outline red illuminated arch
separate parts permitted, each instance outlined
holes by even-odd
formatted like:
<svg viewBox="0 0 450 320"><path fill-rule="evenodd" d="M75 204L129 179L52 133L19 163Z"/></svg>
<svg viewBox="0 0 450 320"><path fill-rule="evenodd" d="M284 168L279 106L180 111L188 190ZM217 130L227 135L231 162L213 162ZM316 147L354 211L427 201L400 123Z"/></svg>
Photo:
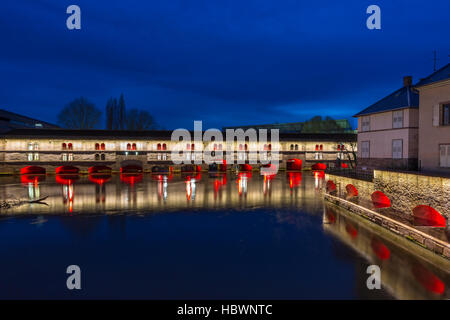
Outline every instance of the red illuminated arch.
<svg viewBox="0 0 450 320"><path fill-rule="evenodd" d="M131 149L131 144L129 143L127 143L127 150L130 151ZM158 150L162 149L161 148L161 146L159 143L158 145Z"/></svg>
<svg viewBox="0 0 450 320"><path fill-rule="evenodd" d="M143 170L142 166L130 164L125 166L124 166L120 168L121 173L126 174L130 173L131 174L138 173L142 173L143 171Z"/></svg>
<svg viewBox="0 0 450 320"><path fill-rule="evenodd" d="M372 249L377 256L379 258L382 260L386 260L390 258L390 251L386 245L379 239L375 237L373 237L371 241L371 245Z"/></svg>
<svg viewBox="0 0 450 320"><path fill-rule="evenodd" d="M40 182L45 181L46 177L45 175L30 175L25 174L21 175L21 183L25 185L27 185L30 183L37 184Z"/></svg>
<svg viewBox="0 0 450 320"><path fill-rule="evenodd" d="M327 166L325 165L327 164L321 163L317 163L315 164L310 168L313 170L325 170Z"/></svg>
<svg viewBox="0 0 450 320"><path fill-rule="evenodd" d="M74 144L70 143L68 145L68 150L73 150L73 145Z"/></svg>
<svg viewBox="0 0 450 320"><path fill-rule="evenodd" d="M132 150L136 150L136 143L133 143L132 146ZM164 150L164 149L163 148L163 150Z"/></svg>
<svg viewBox="0 0 450 320"><path fill-rule="evenodd" d="M358 196L358 192L355 186L351 184L348 184L346 187L346 191L348 196L354 197Z"/></svg>
<svg viewBox="0 0 450 320"><path fill-rule="evenodd" d="M105 143L102 143L101 146L101 150L104 151L105 149Z"/></svg>
<svg viewBox="0 0 450 320"><path fill-rule="evenodd" d="M290 159L287 161L286 168L288 170L302 170L302 161L303 160L294 158L295 159Z"/></svg>
<svg viewBox="0 0 450 320"><path fill-rule="evenodd" d="M104 166L94 166L89 168L89 174L110 174L112 170L110 167Z"/></svg>
<svg viewBox="0 0 450 320"><path fill-rule="evenodd" d="M95 150L100 150L100 146L99 143L95 143Z"/></svg>
<svg viewBox="0 0 450 320"><path fill-rule="evenodd" d="M21 169L21 174L46 174L46 169L38 166L27 166Z"/></svg>
<svg viewBox="0 0 450 320"><path fill-rule="evenodd" d="M240 164L239 167L239 171L246 171L244 172L252 171L252 166L248 164Z"/></svg>
<svg viewBox="0 0 450 320"><path fill-rule="evenodd" d="M62 150L66 150L67 148L67 147L66 143L62 143Z"/></svg>
<svg viewBox="0 0 450 320"><path fill-rule="evenodd" d="M376 208L384 208L391 207L391 203L390 199L382 192L380 191L376 191L372 193L371 197L373 204L375 207Z"/></svg>
<svg viewBox="0 0 450 320"><path fill-rule="evenodd" d="M414 225L420 226L445 227L446 225L446 221L444 217L438 211L431 207L426 205L419 205L413 209Z"/></svg>
<svg viewBox="0 0 450 320"><path fill-rule="evenodd" d="M330 180L328 180L326 186L327 193L328 192L330 193L336 191L336 186L334 182Z"/></svg>
<svg viewBox="0 0 450 320"><path fill-rule="evenodd" d="M58 174L77 174L79 173L79 169L77 167L73 166L60 166L55 169L55 173Z"/></svg>

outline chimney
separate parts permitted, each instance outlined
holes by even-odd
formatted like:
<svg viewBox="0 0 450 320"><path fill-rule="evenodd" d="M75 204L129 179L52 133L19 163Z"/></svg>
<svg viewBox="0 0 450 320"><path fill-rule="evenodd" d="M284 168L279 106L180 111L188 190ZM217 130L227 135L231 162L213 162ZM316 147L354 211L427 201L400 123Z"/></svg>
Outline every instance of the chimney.
<svg viewBox="0 0 450 320"><path fill-rule="evenodd" d="M404 76L403 79L403 85L404 87L411 86L412 84L412 76Z"/></svg>

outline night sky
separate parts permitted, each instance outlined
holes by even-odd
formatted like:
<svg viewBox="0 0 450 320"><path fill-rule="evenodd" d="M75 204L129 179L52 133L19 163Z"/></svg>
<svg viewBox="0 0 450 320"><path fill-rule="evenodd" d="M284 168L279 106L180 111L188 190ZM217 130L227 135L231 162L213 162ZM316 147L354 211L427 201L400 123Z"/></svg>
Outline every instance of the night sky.
<svg viewBox="0 0 450 320"><path fill-rule="evenodd" d="M403 75L412 75L415 82L433 72L433 50L437 51L438 67L450 62L450 24L448 0L319 1L247 0L238 1L204 0L114 1L86 0L2 0L0 4L0 108L53 122L63 106L78 96L85 96L103 111L108 97L124 94L128 109L134 107L148 110L165 129L181 127L193 129L193 120L204 120L204 129L231 125L302 121L316 115L347 118L401 86ZM66 25L66 7L74 3L81 7L82 30L67 30ZM367 30L366 25L366 9L371 3L381 7L381 30Z"/></svg>

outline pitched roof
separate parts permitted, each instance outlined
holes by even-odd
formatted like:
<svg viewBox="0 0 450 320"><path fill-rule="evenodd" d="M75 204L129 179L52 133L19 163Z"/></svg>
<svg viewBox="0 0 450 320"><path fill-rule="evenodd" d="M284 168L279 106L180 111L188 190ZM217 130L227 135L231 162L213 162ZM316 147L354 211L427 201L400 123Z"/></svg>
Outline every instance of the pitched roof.
<svg viewBox="0 0 450 320"><path fill-rule="evenodd" d="M440 81L450 79L450 63L436 71L427 77L423 79L420 80L415 86L417 87Z"/></svg>
<svg viewBox="0 0 450 320"><path fill-rule="evenodd" d="M394 92L371 105L365 109L354 115L354 117L381 112L405 108L418 108L419 104L419 94L414 90L413 86L404 86Z"/></svg>

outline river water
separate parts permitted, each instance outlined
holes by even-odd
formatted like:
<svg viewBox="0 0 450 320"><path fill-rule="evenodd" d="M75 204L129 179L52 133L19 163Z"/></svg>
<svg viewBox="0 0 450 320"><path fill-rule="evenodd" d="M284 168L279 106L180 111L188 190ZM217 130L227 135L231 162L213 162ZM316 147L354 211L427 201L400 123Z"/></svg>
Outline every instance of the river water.
<svg viewBox="0 0 450 320"><path fill-rule="evenodd" d="M0 199L30 200L45 197L44 203L27 203L0 211L0 298L165 299L449 299L450 274L445 264L436 263L386 232L374 230L371 225L347 212L325 204L322 198L322 190L325 186L323 173L295 173L283 173L270 177L253 174L134 175L92 176L13 176L0 178ZM66 285L68 265L78 265L81 270L81 290L68 290ZM367 268L371 265L380 266L382 286L380 290L367 288Z"/></svg>

